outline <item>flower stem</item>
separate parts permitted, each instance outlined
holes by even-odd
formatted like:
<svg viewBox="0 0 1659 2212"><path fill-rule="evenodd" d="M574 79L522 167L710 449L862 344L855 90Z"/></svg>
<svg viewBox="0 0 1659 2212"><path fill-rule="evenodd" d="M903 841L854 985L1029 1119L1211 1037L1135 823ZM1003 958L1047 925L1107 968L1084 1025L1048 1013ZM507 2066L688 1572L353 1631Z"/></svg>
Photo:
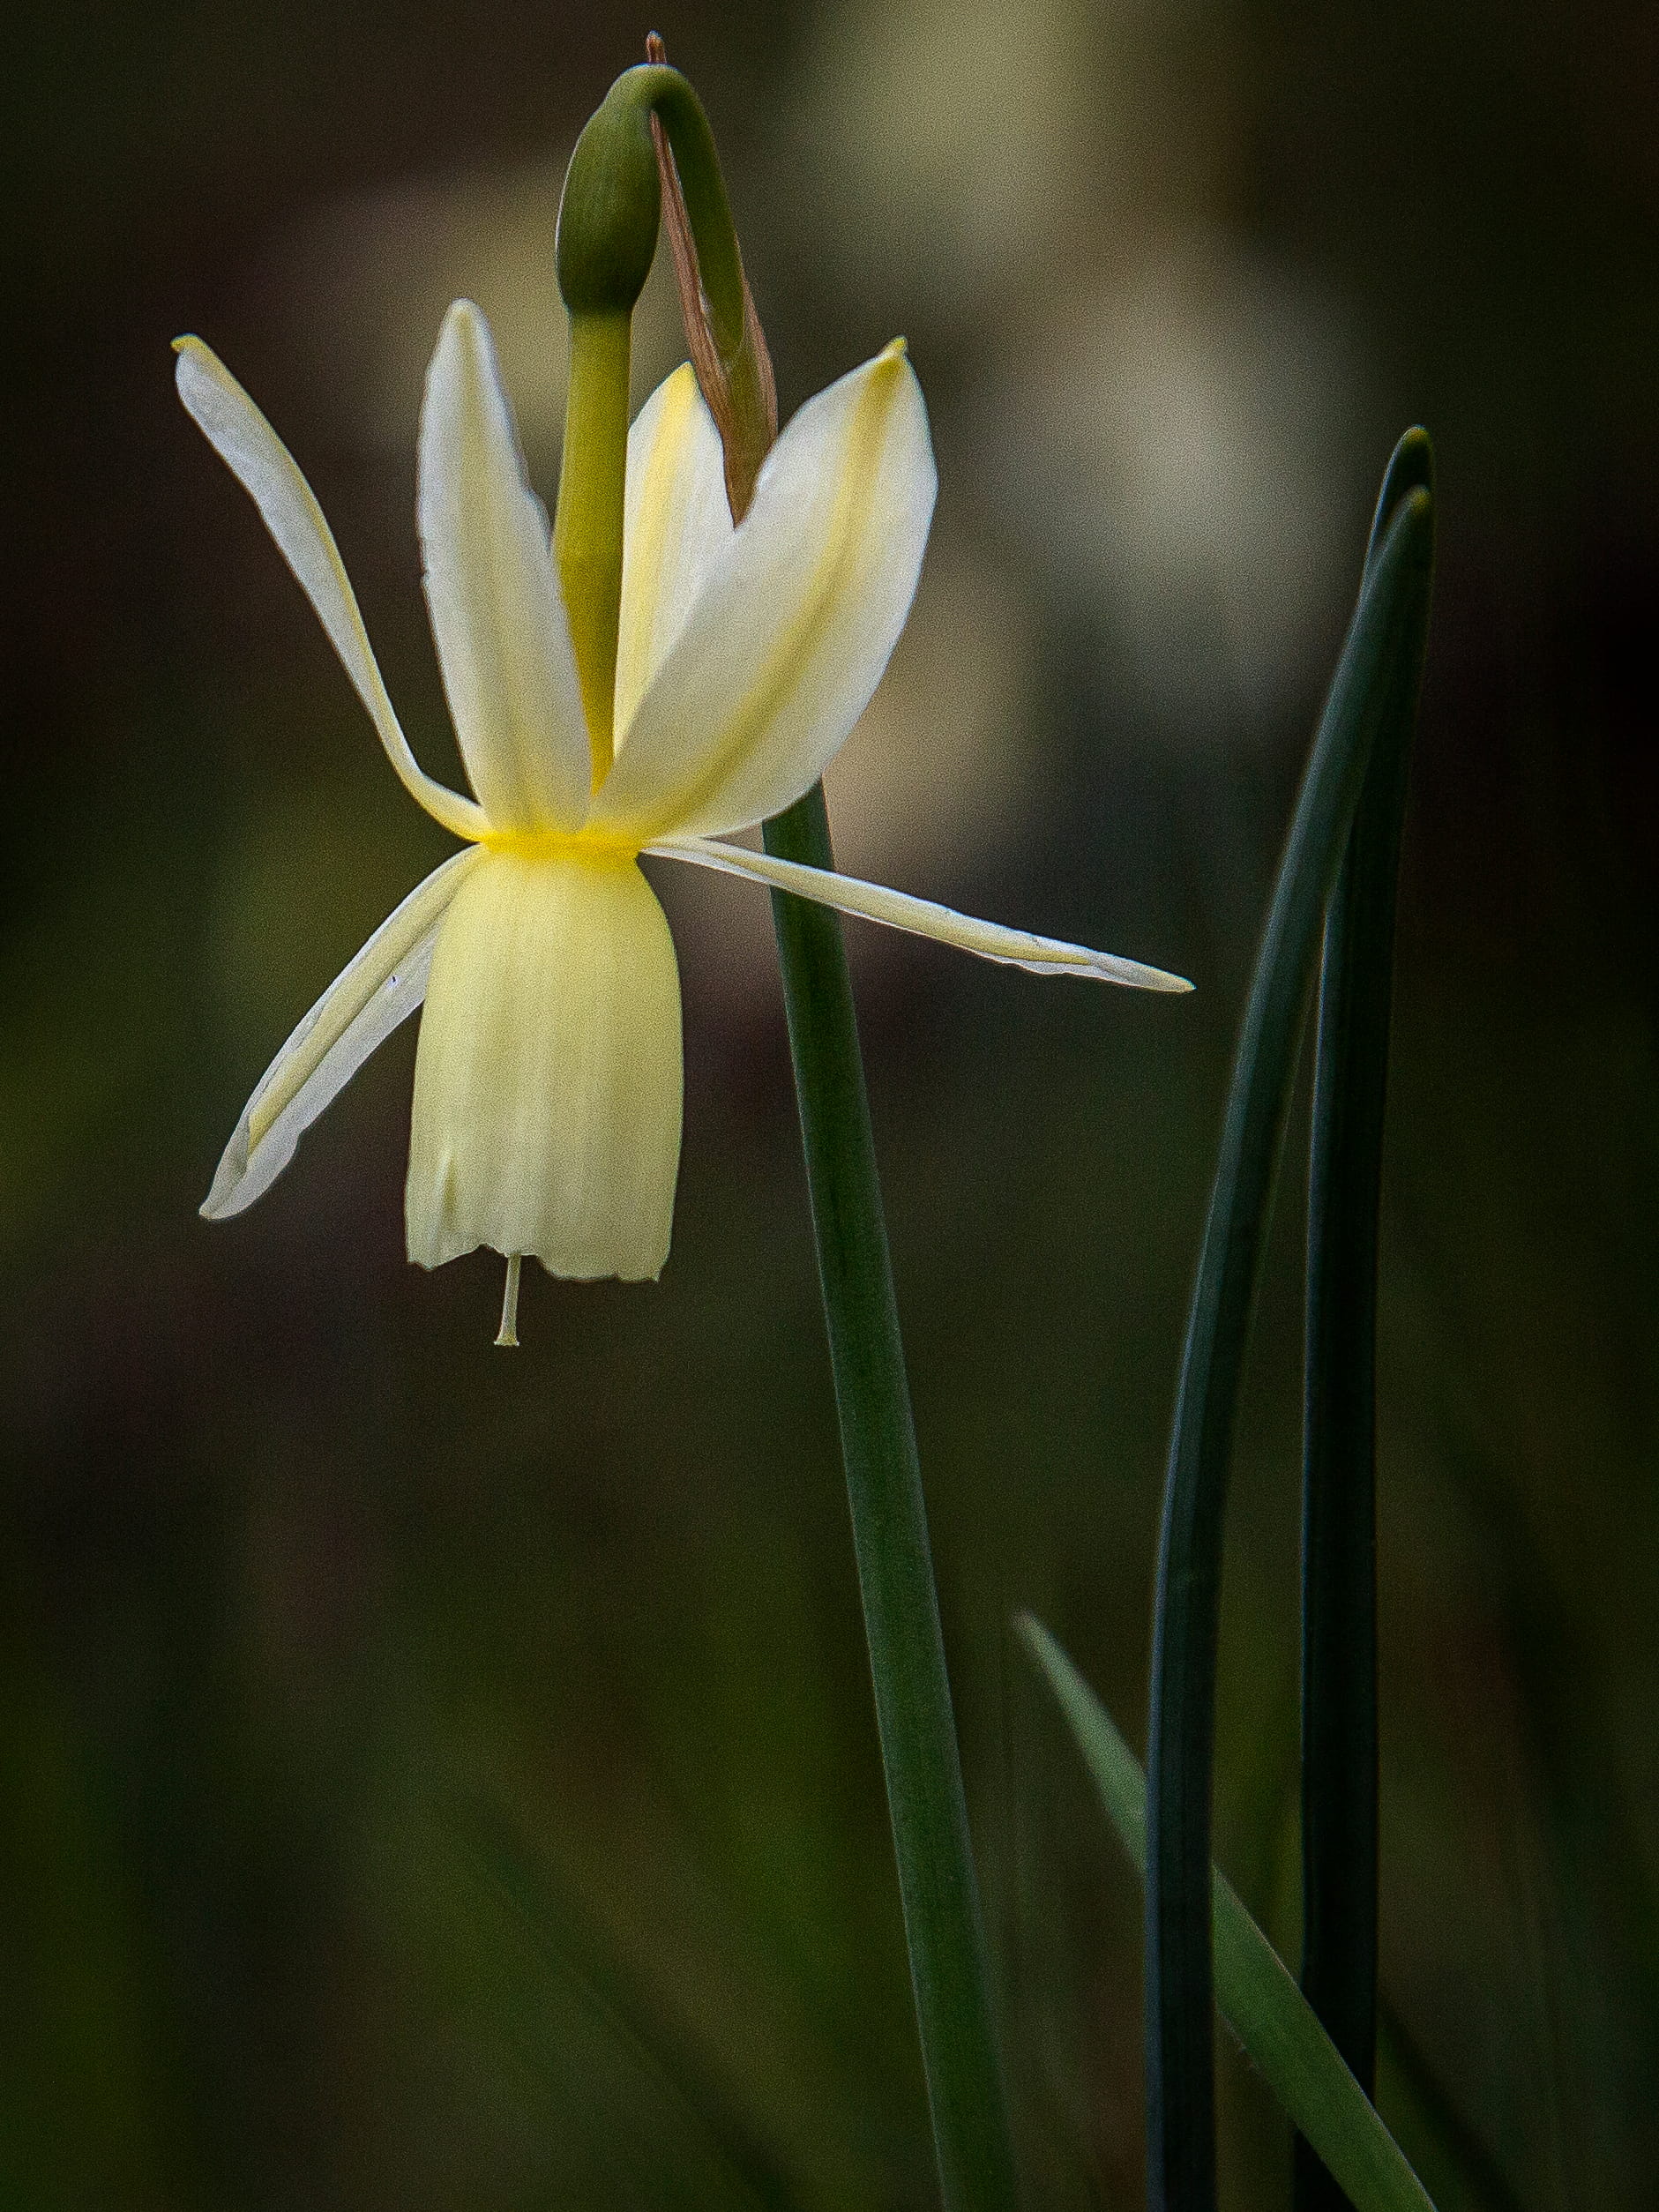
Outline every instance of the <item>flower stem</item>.
<svg viewBox="0 0 1659 2212"><path fill-rule="evenodd" d="M818 905L776 892L773 902L851 1516L917 2018L945 2212L1013 2212L1018 2184L1000 2059L993 2028L984 1938L853 998L838 916ZM699 101L654 34L647 65L624 73L591 124L594 176L628 174L630 198L644 203L633 174L634 129L647 124L659 197L668 221L692 362L722 440L729 504L740 525L778 424L770 361L747 283L714 142ZM764 827L767 852L826 871L834 866L824 792L819 785ZM572 281L609 281L601 258L572 233Z"/></svg>
<svg viewBox="0 0 1659 2212"><path fill-rule="evenodd" d="M851 988L838 916L824 908L775 892L773 900L847 1482L919 2031L945 2212L1009 2212L1017 2201L1017 2180L1002 2068L992 2022L989 1973L901 1341ZM821 785L765 826L767 852L822 869L834 866Z"/></svg>
<svg viewBox="0 0 1659 2212"><path fill-rule="evenodd" d="M623 557L631 355L631 311L572 312L570 317L570 375L554 540L589 736L594 788L603 780L613 759L613 719Z"/></svg>

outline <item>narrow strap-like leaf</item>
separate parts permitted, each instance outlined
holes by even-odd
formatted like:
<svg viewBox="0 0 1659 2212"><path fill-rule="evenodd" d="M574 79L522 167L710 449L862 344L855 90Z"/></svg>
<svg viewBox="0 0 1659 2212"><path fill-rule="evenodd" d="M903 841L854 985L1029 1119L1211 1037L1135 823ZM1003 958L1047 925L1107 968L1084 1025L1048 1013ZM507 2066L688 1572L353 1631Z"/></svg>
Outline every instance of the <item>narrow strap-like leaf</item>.
<svg viewBox="0 0 1659 2212"><path fill-rule="evenodd" d="M994 2033L983 1924L939 1620L925 1511L852 994L839 918L832 910L783 893L772 893L851 1516L919 2030L945 2212L1012 2212L1018 2191L1000 2058ZM765 826L767 853L823 870L834 867L821 787Z"/></svg>
<svg viewBox="0 0 1659 2212"><path fill-rule="evenodd" d="M1371 2092L1375 2069L1378 1940L1379 1792L1375 1469L1375 1385L1378 1237L1399 851L1421 673L1421 635L1416 657L1403 653L1395 666L1325 930L1310 1161L1304 1483L1302 1705L1303 1990L1360 2085ZM1378 504L1368 565L1376 560L1394 509L1416 489L1432 489L1432 449L1421 429L1408 432L1394 451ZM1295 2201L1299 2212L1340 2212L1348 2201L1304 2137L1296 2143Z"/></svg>
<svg viewBox="0 0 1659 2212"><path fill-rule="evenodd" d="M1385 717L1397 667L1419 654L1431 563L1430 495L1418 488L1400 504L1367 571L1302 788L1244 1015L1188 1326L1164 1496L1155 1602L1148 1752L1150 1794L1146 1992L1148 2203L1158 2212L1214 2212L1215 2189L1213 1969L1208 1892L1211 1858L1211 1781L1223 1516L1245 1345L1314 954L1376 733Z"/></svg>
<svg viewBox="0 0 1659 2212"><path fill-rule="evenodd" d="M1432 2212L1431 2201L1261 1930L1221 1872L1212 1867L1207 1899L1213 1917L1216 1999L1247 2052L1299 2131L1312 2142L1359 2212ZM1051 1635L1028 1614L1018 1620L1018 1631L1056 1695L1122 1845L1144 1879L1147 1863L1146 1781L1139 1764L1097 1698Z"/></svg>

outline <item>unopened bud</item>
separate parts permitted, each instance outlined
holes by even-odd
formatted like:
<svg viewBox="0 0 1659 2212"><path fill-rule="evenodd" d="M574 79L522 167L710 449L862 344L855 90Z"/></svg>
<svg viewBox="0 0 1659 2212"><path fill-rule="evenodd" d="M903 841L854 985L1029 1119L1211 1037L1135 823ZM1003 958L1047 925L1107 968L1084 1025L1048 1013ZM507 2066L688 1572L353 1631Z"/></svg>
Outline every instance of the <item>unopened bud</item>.
<svg viewBox="0 0 1659 2212"><path fill-rule="evenodd" d="M620 79L581 132L566 174L557 223L555 265L562 296L572 316L631 313L642 290L654 255L659 226L659 184L654 152L645 115L634 99L617 97L629 80Z"/></svg>

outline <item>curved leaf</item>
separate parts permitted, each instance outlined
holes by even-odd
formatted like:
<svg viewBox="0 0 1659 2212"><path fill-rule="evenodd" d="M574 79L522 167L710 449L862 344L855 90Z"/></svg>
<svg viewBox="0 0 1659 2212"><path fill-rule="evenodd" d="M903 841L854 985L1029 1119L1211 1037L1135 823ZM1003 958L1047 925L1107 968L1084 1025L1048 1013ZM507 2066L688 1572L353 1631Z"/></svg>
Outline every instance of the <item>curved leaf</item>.
<svg viewBox="0 0 1659 2212"><path fill-rule="evenodd" d="M1216 2001L1292 2122L1314 2148L1359 2212L1433 2212L1432 2203L1380 2118L1348 2068L1271 1944L1222 1874L1212 1870ZM1098 1699L1047 1630L1028 1613L1016 1622L1019 1633L1056 1694L1120 1842L1144 1880L1147 1863L1146 1782L1141 1768Z"/></svg>

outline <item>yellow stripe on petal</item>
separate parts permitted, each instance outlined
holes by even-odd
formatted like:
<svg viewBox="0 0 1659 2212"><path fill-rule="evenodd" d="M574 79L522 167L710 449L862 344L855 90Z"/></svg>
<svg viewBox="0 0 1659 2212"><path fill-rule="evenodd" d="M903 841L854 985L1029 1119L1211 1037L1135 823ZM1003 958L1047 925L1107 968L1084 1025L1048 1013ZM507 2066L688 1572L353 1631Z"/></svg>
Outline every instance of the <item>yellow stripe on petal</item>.
<svg viewBox="0 0 1659 2212"><path fill-rule="evenodd" d="M900 341L818 396L793 418L763 468L751 508L691 606L680 635L639 699L624 748L594 799L593 826L645 843L667 834L714 834L747 826L788 805L815 781L847 737L878 680L910 608L930 519L936 480L922 396Z"/></svg>
<svg viewBox="0 0 1659 2212"><path fill-rule="evenodd" d="M553 1274L582 1278L654 1278L668 1255L680 1142L682 1094L680 998L676 954L662 909L632 859L574 851L546 857L489 851L449 909L434 954L418 1048L406 1209L409 1259L430 1268L485 1244L505 1255L534 1253Z"/></svg>
<svg viewBox="0 0 1659 2212"><path fill-rule="evenodd" d="M645 690L684 626L688 612L714 564L733 537L720 437L689 362L661 382L631 427L628 445L624 549L616 688L615 731L619 751Z"/></svg>
<svg viewBox="0 0 1659 2212"><path fill-rule="evenodd" d="M979 956L1048 975L1066 974L1163 992L1189 992L1193 986L1184 978L1132 960L968 916L947 907L855 878L710 840L676 838L660 841L646 849L660 856L683 860L791 893L852 915L929 938Z"/></svg>

